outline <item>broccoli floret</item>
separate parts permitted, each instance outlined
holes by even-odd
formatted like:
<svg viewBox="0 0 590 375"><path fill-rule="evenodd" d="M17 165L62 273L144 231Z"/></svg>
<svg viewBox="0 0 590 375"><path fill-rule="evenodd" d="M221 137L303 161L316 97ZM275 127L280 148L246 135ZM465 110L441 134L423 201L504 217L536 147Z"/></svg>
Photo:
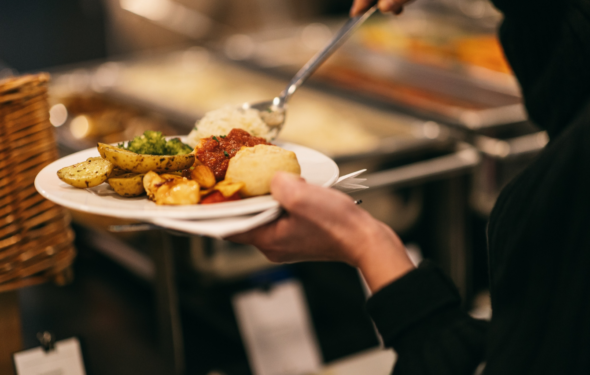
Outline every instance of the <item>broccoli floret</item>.
<svg viewBox="0 0 590 375"><path fill-rule="evenodd" d="M183 143L178 138L174 138L169 140L166 144L166 148L168 156L169 155L184 155L189 153L193 151L191 147Z"/></svg>
<svg viewBox="0 0 590 375"><path fill-rule="evenodd" d="M181 155L191 153L193 148L183 143L177 138L167 141L163 136L161 132L155 131L145 131L143 135L135 137L133 140L129 141L126 147L122 144L119 144L119 147L139 154L156 155Z"/></svg>
<svg viewBox="0 0 590 375"><path fill-rule="evenodd" d="M153 131L145 131L143 135L135 137L134 139L129 142L126 148L128 150L139 154L158 155L166 155L166 141L163 136L161 132Z"/></svg>

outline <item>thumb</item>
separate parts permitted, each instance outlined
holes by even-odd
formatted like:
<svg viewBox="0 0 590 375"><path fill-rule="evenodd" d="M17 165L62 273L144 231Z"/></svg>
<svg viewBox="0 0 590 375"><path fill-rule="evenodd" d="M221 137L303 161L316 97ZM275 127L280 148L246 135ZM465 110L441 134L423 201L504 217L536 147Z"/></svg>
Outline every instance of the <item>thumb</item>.
<svg viewBox="0 0 590 375"><path fill-rule="evenodd" d="M305 194L300 190L304 189L306 184L304 179L292 173L284 172L277 172L274 176L271 182L271 193L274 198L282 204L287 200L294 194L299 195Z"/></svg>
<svg viewBox="0 0 590 375"><path fill-rule="evenodd" d="M271 183L271 191L272 195L280 204L284 209L293 214L302 214L309 209L309 205L315 204L319 193L321 196L321 187L306 183L304 179L292 173L277 172L274 177Z"/></svg>
<svg viewBox="0 0 590 375"><path fill-rule="evenodd" d="M309 219L313 218L318 219L322 217L328 221L335 212L342 213L342 209L356 207L353 203L349 196L341 192L315 185L306 183L303 179L295 175L288 173L277 173L274 177L271 183L271 192L273 196L281 205L285 209L292 214L305 217Z"/></svg>
<svg viewBox="0 0 590 375"><path fill-rule="evenodd" d="M375 3L376 3L376 0L355 0L351 8L350 12L350 16L352 17L360 15L362 13L367 10Z"/></svg>

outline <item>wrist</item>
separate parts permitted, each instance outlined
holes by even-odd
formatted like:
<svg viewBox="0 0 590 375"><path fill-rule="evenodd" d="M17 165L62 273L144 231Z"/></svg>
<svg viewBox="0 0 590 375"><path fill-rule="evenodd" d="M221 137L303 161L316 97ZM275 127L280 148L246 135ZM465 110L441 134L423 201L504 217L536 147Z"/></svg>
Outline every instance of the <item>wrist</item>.
<svg viewBox="0 0 590 375"><path fill-rule="evenodd" d="M398 279L415 268L406 251L405 247L397 235L387 226L379 222L375 221L376 227L372 229L365 246L363 246L360 256L356 260L354 265L358 268L363 275L371 291L374 293L394 281Z"/></svg>

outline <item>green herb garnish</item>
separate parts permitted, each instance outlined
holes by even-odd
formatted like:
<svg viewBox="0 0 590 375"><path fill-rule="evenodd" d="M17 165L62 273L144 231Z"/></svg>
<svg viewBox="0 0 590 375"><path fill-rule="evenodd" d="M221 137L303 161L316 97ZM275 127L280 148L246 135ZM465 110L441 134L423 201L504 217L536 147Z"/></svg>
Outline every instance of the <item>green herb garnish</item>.
<svg viewBox="0 0 590 375"><path fill-rule="evenodd" d="M229 154L225 151L224 150L224 155L229 158Z"/></svg>
<svg viewBox="0 0 590 375"><path fill-rule="evenodd" d="M225 138L228 136L224 135L220 135L220 138Z"/></svg>
<svg viewBox="0 0 590 375"><path fill-rule="evenodd" d="M218 137L214 136L211 138L219 143L220 141L216 138Z"/></svg>

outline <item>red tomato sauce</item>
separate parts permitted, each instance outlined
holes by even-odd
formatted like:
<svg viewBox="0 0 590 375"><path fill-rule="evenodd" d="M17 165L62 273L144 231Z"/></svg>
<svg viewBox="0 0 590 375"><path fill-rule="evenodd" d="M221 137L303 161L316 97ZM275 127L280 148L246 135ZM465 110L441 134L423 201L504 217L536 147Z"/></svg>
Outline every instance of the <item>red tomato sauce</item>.
<svg viewBox="0 0 590 375"><path fill-rule="evenodd" d="M225 202L240 200L241 198L239 192L232 195L232 196L225 198L222 193L218 191L214 191L214 192L208 195L204 198L202 199L200 203L203 204L211 204Z"/></svg>
<svg viewBox="0 0 590 375"><path fill-rule="evenodd" d="M214 136L206 140L198 150L196 155L200 162L209 167L213 172L217 181L224 180L226 174L230 159L239 151L241 147L253 147L260 144L271 145L263 138L251 136L247 131L240 129L232 129L227 136Z"/></svg>

